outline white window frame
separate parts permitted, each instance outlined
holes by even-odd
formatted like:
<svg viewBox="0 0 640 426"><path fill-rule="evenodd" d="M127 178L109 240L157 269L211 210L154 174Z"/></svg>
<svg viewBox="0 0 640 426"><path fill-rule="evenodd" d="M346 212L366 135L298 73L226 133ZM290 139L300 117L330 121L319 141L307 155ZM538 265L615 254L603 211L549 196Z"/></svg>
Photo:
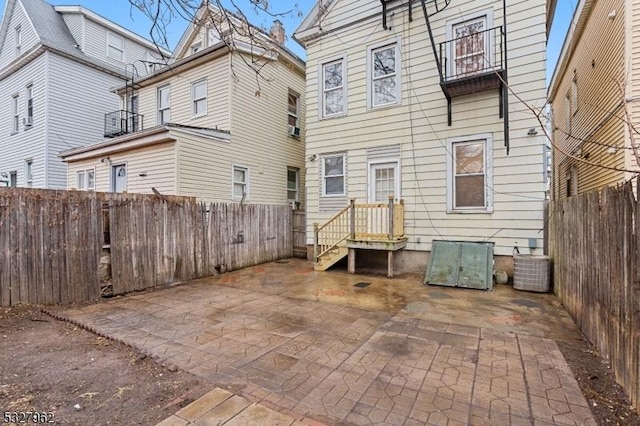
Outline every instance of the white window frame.
<svg viewBox="0 0 640 426"><path fill-rule="evenodd" d="M323 197L342 197L346 196L346 188L347 184L346 179L347 172L346 167L347 156L346 153L338 153L334 154L326 154L321 157L322 164L321 167L322 194ZM328 177L343 177L343 185L341 193L331 194L327 194L326 189L326 164L325 160L334 157L343 157L343 170L341 175L333 175Z"/></svg>
<svg viewBox="0 0 640 426"><path fill-rule="evenodd" d="M319 81L318 89L319 91L318 95L319 103L319 119L328 119L346 116L348 112L348 99L347 68L348 58L346 54L334 57L325 60L319 61L318 65ZM326 92L324 86L324 67L338 62L342 62L342 84L341 89L343 92L343 108L341 112L333 114L325 114L325 94ZM338 90L336 88L329 90Z"/></svg>
<svg viewBox="0 0 640 426"><path fill-rule="evenodd" d="M446 150L447 196L447 213L493 213L493 171L492 167L493 145L493 137L491 133L485 134L478 134L447 139ZM455 188L454 175L455 171L454 156L454 145L459 144L478 142L479 141L484 141L484 191L485 207L467 207L459 208L455 207Z"/></svg>
<svg viewBox="0 0 640 426"><path fill-rule="evenodd" d="M121 162L112 162L110 165L110 169L109 186L110 192L116 192L115 184L116 180L115 171L117 167L124 166L126 171L125 182L125 189L122 191L124 192L128 191L128 180L129 172L128 161L123 161Z"/></svg>
<svg viewBox="0 0 640 426"><path fill-rule="evenodd" d="M86 189L89 191L93 191L95 190L96 182L96 175L95 168L91 168L86 170L85 180L86 184ZM93 176L93 182L91 185L90 182L89 175L92 174Z"/></svg>
<svg viewBox="0 0 640 426"><path fill-rule="evenodd" d="M244 197L235 195L235 184L243 184L245 188L244 202L249 199L250 189L250 170L248 166L237 164L233 164L231 171L231 179L232 183L231 188L231 193L232 199L240 201ZM236 170L244 171L245 180L244 182L236 181L235 178L235 174Z"/></svg>
<svg viewBox="0 0 640 426"><path fill-rule="evenodd" d="M163 85L157 87L156 93L157 101L157 124L162 125L170 122L171 118L171 85ZM161 91L166 90L164 89L169 89L168 106L162 106L162 100ZM168 121L163 121L164 111L168 111Z"/></svg>
<svg viewBox="0 0 640 426"><path fill-rule="evenodd" d="M455 55L454 51L455 47L453 40L455 40L454 31L455 27L469 21L477 20L484 17L486 25L485 31L494 28L493 9L486 9L473 14L467 15L457 19L446 22L446 28L447 40L450 41L450 50L447 54L449 59L446 72L448 76L455 76L455 65L454 61ZM488 70L492 68L496 65L494 55L494 47L491 38L491 32L487 32L487 36L485 49L486 51L485 58L488 62L484 68Z"/></svg>
<svg viewBox="0 0 640 426"><path fill-rule="evenodd" d="M80 170L76 171L76 177L75 188L78 190L85 190L86 188L86 180L85 171L83 170Z"/></svg>
<svg viewBox="0 0 640 426"><path fill-rule="evenodd" d="M571 99L572 111L572 115L576 114L578 110L578 86L577 75L574 75L571 82Z"/></svg>
<svg viewBox="0 0 640 426"><path fill-rule="evenodd" d="M15 134L19 132L19 119L20 115L19 100L19 94L14 94L11 101L12 115L11 134Z"/></svg>
<svg viewBox="0 0 640 426"><path fill-rule="evenodd" d="M33 119L34 115L33 110L33 84L27 84L26 87L26 103L25 108L26 106L25 116L26 120L25 129L30 129L33 125Z"/></svg>
<svg viewBox="0 0 640 426"><path fill-rule="evenodd" d="M301 128L300 121L300 95L296 92L290 89L289 89L287 97L287 123L290 127L289 121L289 117L295 117L295 123L294 127ZM296 99L296 109L295 114L290 111L289 106L289 96L294 96Z"/></svg>
<svg viewBox="0 0 640 426"><path fill-rule="evenodd" d="M26 159L25 162L25 185L30 188L33 187L33 159Z"/></svg>
<svg viewBox="0 0 640 426"><path fill-rule="evenodd" d="M193 82L191 85L191 97L192 113L192 117L197 117L206 116L208 112L208 89L207 78ZM196 98L196 87L202 84L204 85L204 97ZM204 101L204 110L200 112L197 111L197 105L198 101Z"/></svg>
<svg viewBox="0 0 640 426"><path fill-rule="evenodd" d="M373 192L373 187L371 184L371 180L373 177L371 173L373 166L388 164L395 164L397 175L393 178L395 178L394 186L395 184L394 192L394 196L395 200L399 200L403 197L401 197L402 184L401 180L402 172L401 168L400 159L396 157L391 158L384 158L372 160L367 160L367 192L368 202L373 203L375 198L375 194Z"/></svg>
<svg viewBox="0 0 640 426"><path fill-rule="evenodd" d="M566 134L565 136L567 139L570 138L571 133L572 121L572 115L571 94L570 89L565 95L565 128Z"/></svg>
<svg viewBox="0 0 640 426"><path fill-rule="evenodd" d="M123 36L116 34L112 32L107 32L107 37L106 56L111 59L124 63L126 62L125 51L125 39ZM120 53L118 58L111 55L111 50L112 48ZM113 43L115 39L116 43Z"/></svg>
<svg viewBox="0 0 640 426"><path fill-rule="evenodd" d="M287 167L287 200L289 203L294 202L299 203L300 201L300 169L295 167ZM296 191L295 199L293 199L293 200L289 198L289 191L293 191L289 188L289 181L288 176L289 172L295 172L296 176L296 181L295 186L296 184L295 193Z"/></svg>
<svg viewBox="0 0 640 426"><path fill-rule="evenodd" d="M367 104L368 108L373 109L382 108L399 105L402 103L402 92L401 88L402 74L401 42L400 38L395 39L395 40L382 43L378 43L367 48ZM394 102L392 102L376 105L375 102L375 86L374 82L377 78L374 75L374 54L378 51L387 49L392 46L395 47L395 63L396 67L394 76L396 85L396 98ZM389 78L385 76L380 78Z"/></svg>
<svg viewBox="0 0 640 426"><path fill-rule="evenodd" d="M192 54L192 55L202 50L202 42L200 41L191 45L190 50L190 54Z"/></svg>
<svg viewBox="0 0 640 426"><path fill-rule="evenodd" d="M15 55L16 57L20 55L21 53L22 36L21 25L16 26L14 31L15 51Z"/></svg>

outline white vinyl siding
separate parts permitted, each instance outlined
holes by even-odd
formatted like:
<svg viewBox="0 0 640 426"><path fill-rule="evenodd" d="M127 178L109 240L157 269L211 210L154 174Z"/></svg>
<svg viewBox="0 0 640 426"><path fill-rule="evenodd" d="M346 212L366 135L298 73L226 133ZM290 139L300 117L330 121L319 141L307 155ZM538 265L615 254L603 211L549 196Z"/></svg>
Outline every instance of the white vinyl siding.
<svg viewBox="0 0 640 426"><path fill-rule="evenodd" d="M368 104L370 108L382 107L399 104L401 100L401 55L398 41L387 45L370 47L368 50L368 74L367 78L368 90Z"/></svg>
<svg viewBox="0 0 640 426"><path fill-rule="evenodd" d="M33 48L38 42L38 38L36 33L25 12L21 2L16 1L14 10L9 22L2 22L7 25L5 37L2 44L0 52L0 69L4 68L11 62L15 60L17 56L23 54ZM15 32L19 27L19 35Z"/></svg>
<svg viewBox="0 0 640 426"><path fill-rule="evenodd" d="M191 90L192 102L192 116L197 117L202 116L207 114L207 80L205 79L196 82L192 84Z"/></svg>
<svg viewBox="0 0 640 426"><path fill-rule="evenodd" d="M21 26L17 26L14 31L15 56L17 57L21 54L22 38L22 30Z"/></svg>
<svg viewBox="0 0 640 426"><path fill-rule="evenodd" d="M321 86L320 90L321 110L321 118L328 118L340 116L347 114L347 61L345 56L340 58L332 59L321 63L319 67Z"/></svg>
<svg viewBox="0 0 640 426"><path fill-rule="evenodd" d="M157 92L157 124L161 125L171 122L171 88L168 84L167 86L158 87Z"/></svg>
<svg viewBox="0 0 640 426"><path fill-rule="evenodd" d="M103 162L98 158L77 161L69 163L67 176L69 188L75 187L77 172L93 171L95 181L94 190L102 192L111 191L112 179L110 166L120 164L127 164L127 191L131 193L141 193L152 194L152 186L163 194L169 195L177 193L176 186L176 148L174 142L167 142L146 147L134 149L128 151L109 154L111 164L107 161ZM84 181L88 183L89 179Z"/></svg>
<svg viewBox="0 0 640 426"><path fill-rule="evenodd" d="M115 60L119 62L125 62L125 40L122 36L115 34L111 32L107 32L107 57Z"/></svg>
<svg viewBox="0 0 640 426"><path fill-rule="evenodd" d="M380 13L371 8L371 3L364 0L338 1L322 18L322 31L326 33L307 45L307 90L306 109L307 182L306 186L307 242L312 244L313 222L325 223L354 197L358 203L368 199L367 150L392 145L400 145L401 192L405 207L405 232L408 238L407 250L429 251L433 239L465 240L472 241L485 240L494 242L496 255L512 255L513 242L541 236L545 190L543 172L544 135L527 136L528 129L539 126L536 118L510 92L510 151L508 156L504 144L504 121L499 116L499 98L496 89L452 99L452 126L447 125L447 101L439 85L440 81L429 39L424 37L425 26L409 22L407 5L394 9L393 32L382 29ZM527 104L544 105L546 98L546 75L545 4L521 0L507 3L509 51L509 85ZM485 133L493 134L491 144L487 144L486 154L491 156L493 184L491 188L493 210L492 214L448 214L447 209L447 140ZM396 34L401 34L402 104L388 108L368 108L367 95L368 48L396 42ZM345 105L349 115L333 120L323 120L321 65L328 60L348 57L348 95ZM493 10L494 26L503 24L502 2L479 0L450 6L434 17L432 24L437 43L448 39L447 23L460 22L461 17L481 15ZM333 198L322 196L322 156L326 153L341 152L348 148L346 170L346 196Z"/></svg>

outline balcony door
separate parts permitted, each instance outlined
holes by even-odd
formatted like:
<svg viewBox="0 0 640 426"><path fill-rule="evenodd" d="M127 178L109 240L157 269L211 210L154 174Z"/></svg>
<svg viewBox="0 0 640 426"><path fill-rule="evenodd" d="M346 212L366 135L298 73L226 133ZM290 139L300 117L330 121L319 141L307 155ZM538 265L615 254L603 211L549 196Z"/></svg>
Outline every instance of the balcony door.
<svg viewBox="0 0 640 426"><path fill-rule="evenodd" d="M451 51L450 75L455 78L459 78L480 73L491 68L490 41L490 32L487 31L487 16L486 15L454 24L451 27L453 41L451 45L452 53Z"/></svg>

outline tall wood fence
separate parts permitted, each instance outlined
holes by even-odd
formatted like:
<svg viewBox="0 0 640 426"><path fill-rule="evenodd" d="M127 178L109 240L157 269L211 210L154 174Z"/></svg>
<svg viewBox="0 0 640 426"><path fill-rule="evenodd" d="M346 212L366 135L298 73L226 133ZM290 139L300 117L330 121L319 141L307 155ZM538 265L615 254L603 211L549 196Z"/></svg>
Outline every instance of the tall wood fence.
<svg viewBox="0 0 640 426"><path fill-rule="evenodd" d="M101 297L101 287L110 286L114 295L203 277L292 256L293 250L293 224L291 207L284 206L225 204L219 203L207 205L198 203L193 198L166 196L6 188L0 190L0 306L9 306L22 303L51 304L88 301ZM101 272L101 263L110 269L107 280Z"/></svg>
<svg viewBox="0 0 640 426"><path fill-rule="evenodd" d="M549 252L553 265L554 286L556 294L586 336L609 361L619 383L625 388L634 406L640 407L640 207L630 184L616 188L606 188L549 204Z"/></svg>

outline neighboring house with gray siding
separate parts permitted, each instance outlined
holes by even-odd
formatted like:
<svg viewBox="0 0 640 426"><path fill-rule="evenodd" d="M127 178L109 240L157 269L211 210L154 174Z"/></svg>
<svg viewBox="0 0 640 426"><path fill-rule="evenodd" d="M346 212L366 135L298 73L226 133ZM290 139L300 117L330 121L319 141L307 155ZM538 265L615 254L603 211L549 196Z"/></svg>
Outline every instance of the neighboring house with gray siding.
<svg viewBox="0 0 640 426"><path fill-rule="evenodd" d="M171 53L165 50L159 53L154 43L80 6L53 6L41 0L7 0L0 25L0 185L61 189L66 188L66 166L57 155L61 152L104 137L104 111L120 109L119 96L111 91L121 85L134 70L142 76L154 68L149 62L160 62Z"/></svg>

